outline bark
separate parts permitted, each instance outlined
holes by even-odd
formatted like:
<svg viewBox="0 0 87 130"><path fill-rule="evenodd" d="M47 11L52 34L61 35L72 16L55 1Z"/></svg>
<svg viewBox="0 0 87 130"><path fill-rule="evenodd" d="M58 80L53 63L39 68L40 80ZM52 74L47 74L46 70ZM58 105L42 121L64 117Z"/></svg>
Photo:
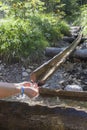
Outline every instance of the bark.
<svg viewBox="0 0 87 130"><path fill-rule="evenodd" d="M75 39L75 37L68 37L67 36L63 37L62 41L63 40L70 43L74 41ZM86 37L82 37L81 42L85 42L83 41L87 40L87 38Z"/></svg>
<svg viewBox="0 0 87 130"><path fill-rule="evenodd" d="M61 48L51 47L46 47L45 52L45 56L52 57L53 57L63 51L65 48Z"/></svg>
<svg viewBox="0 0 87 130"><path fill-rule="evenodd" d="M87 60L87 49L80 49L82 50L77 50L73 53L73 57L80 59Z"/></svg>
<svg viewBox="0 0 87 130"><path fill-rule="evenodd" d="M71 52L70 57L72 57L86 60L87 58L87 49L79 49L75 50L72 54ZM65 48L59 48L51 47L47 47L45 50L45 55L49 57L53 57L63 51Z"/></svg>
<svg viewBox="0 0 87 130"><path fill-rule="evenodd" d="M46 106L37 105L33 106L29 106L29 104L25 103L8 101L0 100L0 130L87 130L87 114L86 110L79 110L74 108L64 107L60 107L56 106L52 107Z"/></svg>
<svg viewBox="0 0 87 130"><path fill-rule="evenodd" d="M76 39L73 37L68 37L66 36L67 37L63 37L62 41L63 40L67 42L72 42Z"/></svg>

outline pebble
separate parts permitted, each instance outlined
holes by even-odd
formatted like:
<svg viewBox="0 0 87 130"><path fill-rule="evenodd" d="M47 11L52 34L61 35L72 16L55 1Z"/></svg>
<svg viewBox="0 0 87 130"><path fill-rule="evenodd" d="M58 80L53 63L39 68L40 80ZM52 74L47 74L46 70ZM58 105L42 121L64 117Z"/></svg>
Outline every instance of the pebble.
<svg viewBox="0 0 87 130"><path fill-rule="evenodd" d="M0 66L0 72L4 67L4 65L2 63Z"/></svg>
<svg viewBox="0 0 87 130"><path fill-rule="evenodd" d="M30 75L26 72L22 72L22 76L26 77L26 76Z"/></svg>
<svg viewBox="0 0 87 130"><path fill-rule="evenodd" d="M64 90L69 91L77 91L75 92L83 91L82 87L81 87L78 85L67 85L64 89Z"/></svg>
<svg viewBox="0 0 87 130"><path fill-rule="evenodd" d="M2 69L2 67L0 67L0 72Z"/></svg>
<svg viewBox="0 0 87 130"><path fill-rule="evenodd" d="M31 71L31 69L26 69L26 72L30 73Z"/></svg>
<svg viewBox="0 0 87 130"><path fill-rule="evenodd" d="M22 67L22 71L25 71L25 69L26 68Z"/></svg>
<svg viewBox="0 0 87 130"><path fill-rule="evenodd" d="M0 71L0 76L2 76L2 73Z"/></svg>
<svg viewBox="0 0 87 130"><path fill-rule="evenodd" d="M29 66L30 69L34 69L34 66Z"/></svg>
<svg viewBox="0 0 87 130"><path fill-rule="evenodd" d="M48 85L47 83L43 85L43 88L49 87L49 83Z"/></svg>

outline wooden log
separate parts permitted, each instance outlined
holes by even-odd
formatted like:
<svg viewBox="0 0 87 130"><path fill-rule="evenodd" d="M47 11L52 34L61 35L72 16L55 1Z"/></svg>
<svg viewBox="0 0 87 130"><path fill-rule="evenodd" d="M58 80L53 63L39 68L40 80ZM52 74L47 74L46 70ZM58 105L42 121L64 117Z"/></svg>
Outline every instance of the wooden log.
<svg viewBox="0 0 87 130"><path fill-rule="evenodd" d="M71 52L70 57L72 57L85 60L87 59L87 49L79 49L75 50L72 54ZM51 47L47 47L45 50L45 56L52 57L53 57L63 51L65 48L61 48Z"/></svg>
<svg viewBox="0 0 87 130"><path fill-rule="evenodd" d="M53 106L55 107L43 106L39 105L29 106L29 104L21 102L17 102L0 100L0 130L87 130L87 112L86 110L82 110L68 107L63 107Z"/></svg>
<svg viewBox="0 0 87 130"><path fill-rule="evenodd" d="M72 37L64 36L62 40L66 42L69 42L70 43L74 41L75 39L75 37ZM87 38L86 37L82 37L81 42L81 43L85 41L86 39L87 41Z"/></svg>
<svg viewBox="0 0 87 130"><path fill-rule="evenodd" d="M55 56L50 60L45 63L39 67L31 73L30 78L33 82L39 82L39 85L41 85L45 83L46 81L58 68L66 59L73 51L80 42L82 37L82 33L80 32L78 36L69 47L68 47L63 51Z"/></svg>
<svg viewBox="0 0 87 130"><path fill-rule="evenodd" d="M62 40L64 40L62 41L70 42L70 43L74 41L76 39L73 37L69 37L65 36L65 38L64 36Z"/></svg>
<svg viewBox="0 0 87 130"><path fill-rule="evenodd" d="M51 47L46 47L45 52L45 56L49 57L53 57L63 51L65 48L61 48Z"/></svg>
<svg viewBox="0 0 87 130"><path fill-rule="evenodd" d="M57 90L45 88L40 88L40 94L44 96L57 96L64 99L70 99L74 100L87 101L87 91L78 91L80 92L72 91L67 91L59 89Z"/></svg>
<svg viewBox="0 0 87 130"><path fill-rule="evenodd" d="M80 59L87 60L87 49L80 49L82 50L77 50L73 53L73 57Z"/></svg>

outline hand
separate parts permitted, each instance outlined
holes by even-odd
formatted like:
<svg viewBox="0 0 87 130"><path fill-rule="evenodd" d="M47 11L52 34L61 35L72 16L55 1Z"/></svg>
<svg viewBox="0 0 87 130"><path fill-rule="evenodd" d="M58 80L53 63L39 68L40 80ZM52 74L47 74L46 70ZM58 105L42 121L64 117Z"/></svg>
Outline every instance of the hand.
<svg viewBox="0 0 87 130"><path fill-rule="evenodd" d="M28 81L20 83L19 82L19 86L24 86L24 93L31 98L35 97L39 95L39 88L37 84L36 83L26 82Z"/></svg>

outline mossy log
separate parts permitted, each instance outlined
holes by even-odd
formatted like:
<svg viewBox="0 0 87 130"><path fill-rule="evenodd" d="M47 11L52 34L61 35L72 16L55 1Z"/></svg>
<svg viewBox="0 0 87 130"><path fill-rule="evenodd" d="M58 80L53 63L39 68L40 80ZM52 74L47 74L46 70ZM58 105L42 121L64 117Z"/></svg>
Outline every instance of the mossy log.
<svg viewBox="0 0 87 130"><path fill-rule="evenodd" d="M33 106L29 106L29 104L21 102L16 102L0 100L0 130L87 130L87 111L85 110L80 110L73 108L60 107L56 106L52 107L37 105Z"/></svg>

